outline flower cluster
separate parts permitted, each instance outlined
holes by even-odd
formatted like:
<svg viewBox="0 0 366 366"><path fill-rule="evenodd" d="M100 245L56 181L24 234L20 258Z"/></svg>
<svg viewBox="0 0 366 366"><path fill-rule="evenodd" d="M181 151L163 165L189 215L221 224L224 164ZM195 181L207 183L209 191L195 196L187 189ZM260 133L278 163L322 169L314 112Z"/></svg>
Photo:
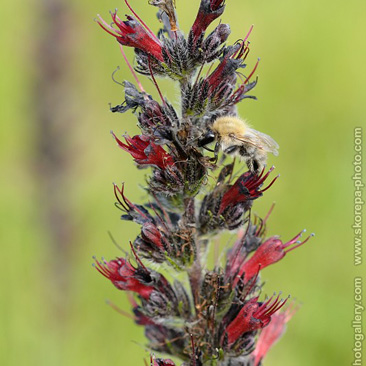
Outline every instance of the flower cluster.
<svg viewBox="0 0 366 366"><path fill-rule="evenodd" d="M186 365L198 366L203 364L259 366L268 350L281 335L287 322L294 313L294 307L287 304L288 299L275 294L267 298L263 296L260 272L266 267L279 261L290 251L305 243L310 238L300 242L301 233L285 243L276 236L266 237L266 225L269 214L263 219L251 214L252 203L264 194L279 177L269 178L274 168L242 172L245 163L235 160L226 163L230 151L239 151L246 162L255 157L256 148L263 155L269 140L264 137L264 146L245 136L236 136L230 129L230 122L225 122L226 146L218 159L215 146L215 157L204 150L211 150L199 142L220 117L235 117L238 124L236 104L247 98L255 98L247 93L255 87L257 81L252 79L258 63L246 74L251 28L243 39L231 45L225 45L230 33L229 25L219 23L208 36L205 30L224 13L224 0L201 0L196 18L187 36L179 28L173 0L149 0L150 4L158 8L158 17L164 27L155 35L125 0L131 13L122 21L114 11L111 26L99 16L97 23L116 39L126 61L123 46L134 47L135 67L129 66L137 86L127 81L123 82L125 94L124 102L110 109L115 113L133 112L137 118L141 133L135 136L112 134L118 146L130 155L139 168L150 167L151 172L147 180L148 203L139 204L131 202L126 196L125 186L114 185L116 205L122 212L121 219L135 222L142 228L136 239L130 243L131 255L110 260L96 261L95 268L118 289L130 292L134 321L144 327L149 349L166 357L176 357ZM212 267L205 261L212 239L226 230L238 232L237 240L227 252L224 268L218 261ZM179 106L173 106L163 95L157 83L157 77L168 77L179 84L181 100ZM148 76L157 89L161 101L157 101L144 90L137 74ZM174 366L172 359L150 357L150 366ZM211 132L219 149L222 136L215 132ZM186 273L186 276L170 276L171 272ZM257 131L257 136L267 136Z"/></svg>

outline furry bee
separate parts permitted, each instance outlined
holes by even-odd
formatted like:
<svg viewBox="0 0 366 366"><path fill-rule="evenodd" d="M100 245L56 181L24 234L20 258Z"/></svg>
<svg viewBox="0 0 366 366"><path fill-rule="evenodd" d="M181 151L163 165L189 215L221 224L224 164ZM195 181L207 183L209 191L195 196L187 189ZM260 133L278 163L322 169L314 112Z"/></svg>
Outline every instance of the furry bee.
<svg viewBox="0 0 366 366"><path fill-rule="evenodd" d="M253 129L243 120L237 117L231 116L224 116L216 119L208 132L199 138L198 142L198 146L215 153L215 160L217 158L220 147L225 154L236 155L246 162L248 169L254 173L260 173L266 164L267 157L267 153L271 153L277 157L279 145L269 136ZM215 150L212 150L206 147L206 145L216 140Z"/></svg>

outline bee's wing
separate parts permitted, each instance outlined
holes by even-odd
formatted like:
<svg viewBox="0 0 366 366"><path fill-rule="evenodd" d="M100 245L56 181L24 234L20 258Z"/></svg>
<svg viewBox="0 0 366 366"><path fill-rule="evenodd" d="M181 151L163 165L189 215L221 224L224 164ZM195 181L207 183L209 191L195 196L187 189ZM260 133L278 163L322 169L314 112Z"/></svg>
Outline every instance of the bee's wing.
<svg viewBox="0 0 366 366"><path fill-rule="evenodd" d="M270 136L256 130L249 128L246 134L242 136L236 138L244 143L248 143L253 145L260 149L271 153L277 157L278 153L279 146L275 140L271 137Z"/></svg>

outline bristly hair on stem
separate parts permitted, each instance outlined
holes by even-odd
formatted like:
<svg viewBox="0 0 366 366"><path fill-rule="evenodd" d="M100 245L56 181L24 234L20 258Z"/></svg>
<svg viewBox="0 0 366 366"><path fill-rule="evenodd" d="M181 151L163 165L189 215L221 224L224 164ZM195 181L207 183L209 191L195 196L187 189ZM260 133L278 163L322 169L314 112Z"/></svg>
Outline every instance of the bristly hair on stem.
<svg viewBox="0 0 366 366"><path fill-rule="evenodd" d="M121 219L134 222L141 228L138 235L132 242L126 237L122 239L130 244L130 254L110 260L95 260L95 268L119 290L128 292L132 310L131 318L140 326L144 327L148 348L151 352L150 366L175 366L173 358L185 366L257 366L262 365L267 352L283 333L297 306L288 304L289 297L281 298L281 293L265 298L261 274L263 269L280 261L288 253L306 243L312 235L299 242L302 232L287 242L281 241L278 236L267 236L267 224L273 205L264 219L252 214L253 203L270 189L279 176L267 180L274 168L266 169L267 153L277 154L278 144L269 136L250 127L238 117L237 104L245 99L256 99L248 93L258 84L255 75L259 61L247 71L251 26L243 39L227 45L231 26L220 23L207 35L207 28L222 15L226 7L224 0L201 0L194 23L186 35L179 28L174 0L149 0L149 4L158 8L158 16L163 28L155 34L125 0L126 6L132 14L121 20L115 11L111 13L113 24L109 24L99 16L97 21L101 28L114 37L137 86L126 80L122 83L126 98L110 110L114 113L133 112L136 116L141 133L135 136L111 132L117 146L132 157L138 168L150 168L146 188L148 199L142 203L134 203L126 197L131 185L114 185L115 205L122 212ZM237 241L227 250L225 264L218 259L213 266L206 259L213 240L218 241L221 233L237 231ZM160 77L168 78L179 85L181 100L176 104L170 103L158 85ZM161 100L156 102L145 90L137 74L151 79ZM130 63L124 51L125 46L134 48L135 61ZM126 316L115 304L109 303L112 308Z"/></svg>

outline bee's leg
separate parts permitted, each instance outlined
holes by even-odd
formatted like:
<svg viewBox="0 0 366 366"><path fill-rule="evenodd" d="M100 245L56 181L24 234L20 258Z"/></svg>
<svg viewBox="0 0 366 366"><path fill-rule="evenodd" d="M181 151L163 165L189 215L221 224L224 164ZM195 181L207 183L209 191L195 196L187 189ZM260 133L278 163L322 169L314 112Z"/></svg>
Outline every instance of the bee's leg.
<svg viewBox="0 0 366 366"><path fill-rule="evenodd" d="M266 156L261 156L257 154L256 158L252 157L252 161L253 169L257 175L261 174L264 169L266 165Z"/></svg>
<svg viewBox="0 0 366 366"><path fill-rule="evenodd" d="M234 154L234 153L239 151L240 147L241 146L237 146L237 145L235 146L231 146L225 149L224 152L226 154Z"/></svg>
<svg viewBox="0 0 366 366"><path fill-rule="evenodd" d="M246 157L245 161L248 168L251 173L255 174L257 173L255 169L254 168L253 161L250 157Z"/></svg>
<svg viewBox="0 0 366 366"><path fill-rule="evenodd" d="M257 174L259 174L259 171L261 167L261 165L257 159L252 159L251 162L252 169L251 170Z"/></svg>
<svg viewBox="0 0 366 366"><path fill-rule="evenodd" d="M202 146L202 148L206 150L211 152L215 152L215 151L205 146Z"/></svg>
<svg viewBox="0 0 366 366"><path fill-rule="evenodd" d="M214 152L214 158L212 159L210 159L216 163L218 159L218 155L220 147L220 143L218 142L216 142Z"/></svg>
<svg viewBox="0 0 366 366"><path fill-rule="evenodd" d="M245 162L250 172L254 173L252 163L252 159L250 154L247 150L245 146L240 146L239 150L238 152L240 156Z"/></svg>

